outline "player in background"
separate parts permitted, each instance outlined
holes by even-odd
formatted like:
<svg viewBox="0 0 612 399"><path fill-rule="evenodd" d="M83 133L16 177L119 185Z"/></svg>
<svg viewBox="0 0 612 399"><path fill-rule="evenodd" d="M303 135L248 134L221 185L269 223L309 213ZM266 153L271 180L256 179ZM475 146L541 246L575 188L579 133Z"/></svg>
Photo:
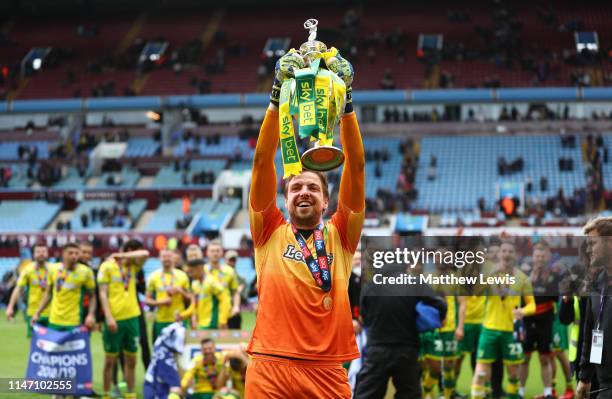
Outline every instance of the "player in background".
<svg viewBox="0 0 612 399"><path fill-rule="evenodd" d="M87 241L83 241L79 243L79 263L83 264L91 268L95 271L97 271L97 269L93 263L94 257L93 245Z"/></svg>
<svg viewBox="0 0 612 399"><path fill-rule="evenodd" d="M246 371L250 360L245 348L242 347L238 349L224 351L224 366L218 378L218 386L222 388L222 389L227 386L228 382L231 382L231 388L238 393L244 399L245 391Z"/></svg>
<svg viewBox="0 0 612 399"><path fill-rule="evenodd" d="M519 391L521 397L525 397L525 386L528 378L531 355L534 350L538 350L541 377L544 388L544 395L545 399L551 399L553 395L552 386L552 363L554 359L552 355L553 328L554 308L560 281L559 275L551 272L548 266L551 259L550 249L545 242L541 241L534 245L532 257L533 263L529 277L532 285L536 307L534 314L524 318L525 332L525 339L523 345L525 356L525 361L521 366L521 381Z"/></svg>
<svg viewBox="0 0 612 399"><path fill-rule="evenodd" d="M230 298L222 284L218 279L211 274L205 272L204 259L193 259L188 262L189 270L189 275L192 281L190 289L191 299L190 305L185 311L180 314L181 318L190 318L192 328L202 330L219 328L219 323L226 326L230 307ZM214 302L218 303L218 315L216 319L214 313Z"/></svg>
<svg viewBox="0 0 612 399"><path fill-rule="evenodd" d="M458 327L456 335L459 342L459 358L456 363L455 372L458 380L460 374L464 357L469 356L470 366L471 364L472 376L476 366L476 358L479 339L485 314L486 296L486 285L480 283L472 285L463 285L458 288L460 294L464 296L465 300L465 312L463 330ZM481 275L485 276L489 275L497 262L497 254L500 246L496 243L492 243L492 245L485 251L486 255L483 263L473 262L466 265L458 270L458 275L466 277L477 278ZM475 252L485 249L480 239L468 241L466 249ZM491 383L484 386L488 396L492 394ZM495 375L495 362L492 367L492 381Z"/></svg>
<svg viewBox="0 0 612 399"><path fill-rule="evenodd" d="M255 249L255 263L259 301L256 324L247 352L253 357L247 370L246 395L251 398L285 397L300 398L331 397L349 399L351 394L346 371L341 363L359 357L352 321L348 295L348 282L351 272L352 258L358 245L364 218L365 202L365 154L360 132L350 96L350 85L353 75L352 65L338 55L329 68L347 82L347 103L340 121L340 137L345 157L339 189L337 209L330 221L322 222L329 205L328 181L323 174L307 171L284 180L285 203L291 219L288 223L276 205L277 177L274 161L279 142L279 92L283 79L292 76L294 71L304 66L303 60L293 51L279 59L270 103L260 130L253 161L253 173L249 201L250 227ZM328 266L327 274L320 266Z"/></svg>
<svg viewBox="0 0 612 399"><path fill-rule="evenodd" d="M442 380L443 395L445 399L452 399L456 393L456 363L459 358L458 343L464 338L465 308L466 304L465 297L457 296L457 287L450 285L435 285L433 290L445 299L447 306L447 313L442 327L437 330L423 334L421 344L424 348L426 368L423 380L423 390L425 399L433 399L433 390L439 383L441 376ZM454 272L453 266L437 265L436 275L448 275Z"/></svg>
<svg viewBox="0 0 612 399"><path fill-rule="evenodd" d="M519 389L520 365L524 360L522 346L514 335L514 325L516 320L521 320L524 316L533 314L535 307L531 284L527 276L516 267L516 250L514 244L508 240L500 245L498 265L491 275L493 277L515 277L514 284L501 284L489 286L482 331L479 339L476 369L472 381L471 398L478 399L486 397L486 383L490 381L491 371L491 364L498 358L502 357L507 369L508 383L506 391L508 399L519 399ZM522 299L525 303L525 307L520 307Z"/></svg>
<svg viewBox="0 0 612 399"><path fill-rule="evenodd" d="M79 263L89 267L94 272L94 276L97 276L99 265L94 264L94 254L93 245L87 241L83 241L79 243ZM103 311L101 306L97 306L96 313L96 324L95 329L98 330L99 326L104 320L104 316ZM84 296L82 305L83 309L87 309L89 305L89 297ZM97 280L96 281L95 297L99 299L99 290Z"/></svg>
<svg viewBox="0 0 612 399"><path fill-rule="evenodd" d="M189 244L185 250L186 262L186 263L188 267L189 262L195 260L199 259L203 259L203 253L201 248L196 244ZM189 270L189 267L186 269Z"/></svg>
<svg viewBox="0 0 612 399"><path fill-rule="evenodd" d="M49 327L61 331L70 330L81 325L82 299L83 294L90 296L88 312L85 320L84 325L91 329L95 323L95 311L97 303L95 296L95 280L92 270L85 266L78 263L79 245L70 242L63 247L62 256L62 261L48 272L46 288L38 308L31 320L32 325L38 322L44 309L50 304Z"/></svg>
<svg viewBox="0 0 612 399"><path fill-rule="evenodd" d="M221 283L224 289L223 295L227 295L230 300L231 306L229 314L221 314L221 309L219 305L219 301L213 296L213 307L212 324L216 325L220 328L227 328L227 321L222 323L218 321L220 319L229 320L229 318L240 313L240 296L238 280L234 269L230 266L220 263L223 256L223 249L220 240L212 240L208 245L206 249L206 254L208 263L205 266L205 272L209 273Z"/></svg>
<svg viewBox="0 0 612 399"><path fill-rule="evenodd" d="M135 240L129 240L124 245L121 252L112 254L109 258L100 265L97 278L101 306L103 310L105 321L102 329L105 358L103 373L103 379L104 399L109 399L114 373L119 355L123 353L123 371L128 391L126 399L136 398L135 387L135 377L136 359L140 334L140 323L139 319L141 312L136 293L137 274L150 254L146 249L142 249L142 244Z"/></svg>
<svg viewBox="0 0 612 399"><path fill-rule="evenodd" d="M185 396L190 387L193 387L193 393L188 396L191 399L212 399L217 389L221 387L219 383L219 376L221 375L224 365L223 353L216 351L215 341L205 337L201 342L201 353L195 356L189 369L185 372L181 381L181 387Z"/></svg>
<svg viewBox="0 0 612 399"><path fill-rule="evenodd" d="M241 315L241 304L247 303L248 299L246 292L247 282L236 270L238 259L238 254L235 250L230 250L225 253L224 257L225 265L232 268L236 277L237 289L235 293L232 296L234 302L232 306L232 314L228 321L228 329L241 329L242 320Z"/></svg>
<svg viewBox="0 0 612 399"><path fill-rule="evenodd" d="M162 266L162 268L155 271L149 276L145 301L148 306L157 308L153 327L152 338L154 343L156 339L164 328L173 323L177 318L177 316L185 310L185 300L191 300L189 293L189 279L186 273L175 267L176 263L176 254L172 251L168 249L162 249L159 254L159 258Z"/></svg>
<svg viewBox="0 0 612 399"><path fill-rule="evenodd" d="M8 305L6 311L6 316L9 321L13 320L15 312L15 308L21 296L25 291L26 305L26 318L27 338L31 337L31 329L30 320L38 308L45 292L47 284L47 277L54 266L48 262L48 249L46 245L42 244L35 244L32 249L33 261L24 267L19 275L16 287L13 291ZM46 307L41 314L38 323L44 326L48 326L50 308Z"/></svg>

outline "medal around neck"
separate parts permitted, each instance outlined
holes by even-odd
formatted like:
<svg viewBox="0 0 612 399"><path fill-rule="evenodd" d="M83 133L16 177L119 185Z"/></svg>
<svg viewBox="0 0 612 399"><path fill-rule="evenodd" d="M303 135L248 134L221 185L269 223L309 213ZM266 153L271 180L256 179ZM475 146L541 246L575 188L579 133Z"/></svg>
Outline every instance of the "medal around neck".
<svg viewBox="0 0 612 399"><path fill-rule="evenodd" d="M321 61L327 66L336 61L337 50L333 47L330 51L323 42L316 40L318 20L309 18L303 25L309 32L308 41L300 45L299 54L307 67L295 71L295 77L284 81L281 87L279 113L280 140L284 171L284 178L302 173L302 167L310 170L322 172L333 170L343 164L344 158L343 151L333 145L334 128L338 123L346 102L346 83L334 73L327 69L321 68ZM293 116L298 120L298 136L303 139L310 137L310 142L315 144L300 157L293 127Z"/></svg>

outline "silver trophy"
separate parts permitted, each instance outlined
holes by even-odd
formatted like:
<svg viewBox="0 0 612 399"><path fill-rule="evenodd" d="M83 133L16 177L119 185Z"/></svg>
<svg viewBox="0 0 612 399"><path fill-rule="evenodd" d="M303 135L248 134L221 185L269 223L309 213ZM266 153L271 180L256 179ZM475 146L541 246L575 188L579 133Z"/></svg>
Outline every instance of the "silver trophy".
<svg viewBox="0 0 612 399"><path fill-rule="evenodd" d="M319 144L319 141L316 141L314 147L304 152L301 157L302 165L307 169L315 171L324 172L332 170L342 165L344 161L344 155L341 149L334 146L324 146ZM323 42L316 40L318 20L314 19L308 19L303 26L309 32L308 41L302 44L299 49L301 55L307 65L317 59L328 50L326 45ZM327 62L330 63L329 59Z"/></svg>

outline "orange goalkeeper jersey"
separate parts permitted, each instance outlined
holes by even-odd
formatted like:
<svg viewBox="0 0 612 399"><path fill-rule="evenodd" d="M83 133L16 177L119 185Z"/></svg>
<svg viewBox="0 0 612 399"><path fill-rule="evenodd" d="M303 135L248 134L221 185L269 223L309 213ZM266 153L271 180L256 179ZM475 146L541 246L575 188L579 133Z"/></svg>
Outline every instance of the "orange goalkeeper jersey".
<svg viewBox="0 0 612 399"><path fill-rule="evenodd" d="M351 184L341 185L337 212L325 224L324 239L332 276L332 289L325 293L316 283L305 261L293 231L274 201L270 201L269 206L258 212L253 207L253 197L259 195L253 186L251 191L250 212L251 231L255 246L255 260L259 297L259 303L256 323L247 352L311 360L344 362L358 357L359 353L356 345L348 294L348 284L352 266L352 258L358 244L364 219L364 206L358 208L359 204L345 199L353 192L353 199L363 197L363 175L358 164L356 168L357 172L351 175L350 153L346 162L342 179ZM359 139L352 151L364 150L354 114L342 118L341 132L345 151L349 140ZM278 118L276 113L268 112L260 135L278 135L277 124L269 122L270 117ZM311 252L316 254L312 234L306 241ZM351 204L359 212L352 211L347 204ZM276 147L265 149L274 152ZM356 152L356 159L363 153ZM254 170L255 175L261 170Z"/></svg>

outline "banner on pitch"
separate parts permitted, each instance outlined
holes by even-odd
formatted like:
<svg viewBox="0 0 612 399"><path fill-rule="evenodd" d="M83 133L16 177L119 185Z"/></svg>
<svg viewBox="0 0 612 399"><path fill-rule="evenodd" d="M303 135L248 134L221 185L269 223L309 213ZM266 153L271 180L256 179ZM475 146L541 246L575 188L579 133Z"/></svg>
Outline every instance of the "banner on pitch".
<svg viewBox="0 0 612 399"><path fill-rule="evenodd" d="M26 379L33 380L56 380L71 382L55 392L45 390L44 394L56 394L87 395L92 393L92 361L90 347L90 335L86 328L79 327L69 331L58 331L38 325L34 325L30 349Z"/></svg>

